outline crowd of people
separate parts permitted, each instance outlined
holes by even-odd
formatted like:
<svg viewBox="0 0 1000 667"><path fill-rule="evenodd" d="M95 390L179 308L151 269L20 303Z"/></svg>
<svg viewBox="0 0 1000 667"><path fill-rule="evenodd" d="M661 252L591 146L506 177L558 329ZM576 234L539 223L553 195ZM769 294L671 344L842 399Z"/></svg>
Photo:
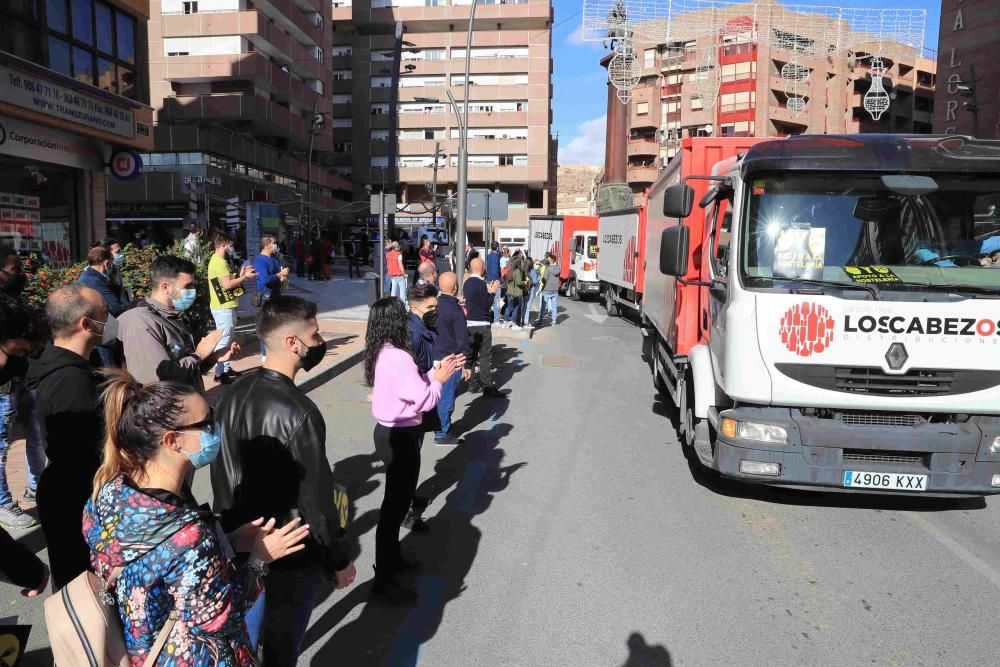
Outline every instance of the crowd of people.
<svg viewBox="0 0 1000 667"><path fill-rule="evenodd" d="M339 588L351 586L358 574L344 539L326 447L326 423L319 409L295 384L296 376L317 366L327 353L313 302L280 293L289 271L276 259L277 239L264 235L260 255L238 267L231 237L219 231L211 240L212 253L161 254L150 265L148 293L138 300L121 284L121 247L112 241L91 248L80 280L50 292L41 313L33 312L19 296L26 282L18 253L0 247L0 525L13 531L33 526L36 520L21 509L7 485L6 464L14 421L23 423L29 476L24 499L35 501L49 553L47 565L0 529L0 571L28 597L69 589L80 577L93 577L113 597L131 664L292 665L297 661L312 610L324 580ZM507 398L492 377L492 329L525 325L536 293L555 323L558 265L551 255L541 262L494 247L486 259L472 257L464 286L453 272L438 273L434 250L426 243L411 287L396 246L388 245L387 261L393 266L391 292L372 306L367 327L363 377L372 388L373 448L386 465L385 490L377 529L373 594L390 603L410 602L417 596L405 577L420 566L404 557L399 540L401 527L425 532L424 503L415 497L423 436L431 431L437 445L459 446L453 418L460 384L490 400ZM229 362L242 352L233 338L237 303L249 282L255 281L262 366L253 372L238 373ZM197 300L197 261L205 262L215 330L198 339L182 316ZM190 489L195 469L209 467L213 506L200 505ZM211 372L224 389L213 407L205 397L204 377Z"/></svg>

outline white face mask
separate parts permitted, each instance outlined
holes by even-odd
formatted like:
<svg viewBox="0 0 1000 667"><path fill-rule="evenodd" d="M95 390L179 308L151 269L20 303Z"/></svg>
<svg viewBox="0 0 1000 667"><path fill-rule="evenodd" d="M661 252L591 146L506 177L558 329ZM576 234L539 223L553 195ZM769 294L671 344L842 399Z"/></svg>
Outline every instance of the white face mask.
<svg viewBox="0 0 1000 667"><path fill-rule="evenodd" d="M114 316L109 313L106 321L102 323L92 319L86 318L89 321L102 326L101 339L101 344L104 345L108 344L114 341L118 338L118 321ZM94 335L99 335L95 332L90 332Z"/></svg>

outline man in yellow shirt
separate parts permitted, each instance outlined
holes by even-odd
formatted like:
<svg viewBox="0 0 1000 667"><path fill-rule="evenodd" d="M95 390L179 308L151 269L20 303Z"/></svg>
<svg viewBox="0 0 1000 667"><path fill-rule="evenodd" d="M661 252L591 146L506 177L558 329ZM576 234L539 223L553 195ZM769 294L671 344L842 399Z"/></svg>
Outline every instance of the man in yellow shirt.
<svg viewBox="0 0 1000 667"><path fill-rule="evenodd" d="M234 274L227 258L232 253L233 239L228 234L220 232L214 238L214 252L208 263L208 274L211 311L218 329L223 332L216 349L226 349L231 344L236 321L237 310L239 299L244 293L243 282L255 279L257 275L252 266L245 266L238 277ZM216 364L215 379L218 383L227 385L233 382L238 373L231 368L230 363L227 361Z"/></svg>

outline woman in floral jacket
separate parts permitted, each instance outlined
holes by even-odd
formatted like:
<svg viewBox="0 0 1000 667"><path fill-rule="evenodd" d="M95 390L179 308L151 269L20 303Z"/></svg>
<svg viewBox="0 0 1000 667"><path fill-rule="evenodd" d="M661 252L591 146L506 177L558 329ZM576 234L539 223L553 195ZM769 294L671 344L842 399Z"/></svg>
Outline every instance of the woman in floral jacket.
<svg viewBox="0 0 1000 667"><path fill-rule="evenodd" d="M95 478L95 493L85 508L83 526L95 572L106 582L117 572L114 588L132 666L141 666L168 620L175 622L154 665L182 667L257 665L244 623L244 615L261 591L269 562L300 550L309 528L294 521L276 530L273 521L258 520L224 536L211 512L195 503L185 482L193 469L208 464L218 451L220 442L212 413L204 399L190 387L169 383L137 384L126 372L112 372L104 393L107 434L103 463Z"/></svg>

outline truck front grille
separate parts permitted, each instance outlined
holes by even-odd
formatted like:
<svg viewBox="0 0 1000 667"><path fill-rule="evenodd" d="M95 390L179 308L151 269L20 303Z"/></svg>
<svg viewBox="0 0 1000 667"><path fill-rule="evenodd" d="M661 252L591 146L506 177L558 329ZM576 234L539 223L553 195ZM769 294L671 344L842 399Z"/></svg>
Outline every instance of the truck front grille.
<svg viewBox="0 0 1000 667"><path fill-rule="evenodd" d="M919 415L914 414L871 412L846 412L840 414L842 423L851 426L873 426L896 427L916 427L923 423L924 419Z"/></svg>
<svg viewBox="0 0 1000 667"><path fill-rule="evenodd" d="M893 464L920 465L924 463L924 457L907 452L880 450L852 449L843 449L843 461L845 464L850 463L874 463Z"/></svg>
<svg viewBox="0 0 1000 667"><path fill-rule="evenodd" d="M820 365L816 364L778 363L774 367L787 377L807 385L831 391L878 396L900 397L921 396L951 396L980 391L1000 386L1000 371L985 370L914 369L902 374L890 374L877 367Z"/></svg>

